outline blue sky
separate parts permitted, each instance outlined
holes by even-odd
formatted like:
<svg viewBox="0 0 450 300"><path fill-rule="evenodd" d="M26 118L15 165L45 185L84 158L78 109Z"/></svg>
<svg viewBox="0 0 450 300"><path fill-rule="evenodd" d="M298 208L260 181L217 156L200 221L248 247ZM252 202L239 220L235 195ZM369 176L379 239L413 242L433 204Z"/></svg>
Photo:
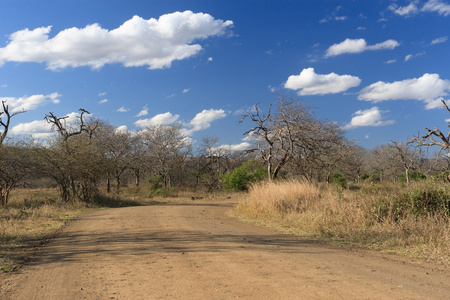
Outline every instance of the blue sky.
<svg viewBox="0 0 450 300"><path fill-rule="evenodd" d="M49 111L58 116L73 116L82 108L122 129L138 131L149 125L164 124L181 124L184 131L198 146L202 137L219 137L219 145L229 145L236 149L243 149L247 144L243 134L252 124L238 123L243 113L250 110L257 102L264 110L281 95L298 99L313 107L316 118L334 121L344 128L349 139L366 148L370 148L393 141L400 141L424 131L423 127L446 129L450 115L442 106L440 99L449 100L450 84L450 0L387 1L318 1L312 0L296 1L168 0L162 1L76 0L70 1L0 0L0 99L6 100L12 111L27 110L13 118L11 134L15 136L32 135L37 138L48 138L52 133L43 118Z"/></svg>

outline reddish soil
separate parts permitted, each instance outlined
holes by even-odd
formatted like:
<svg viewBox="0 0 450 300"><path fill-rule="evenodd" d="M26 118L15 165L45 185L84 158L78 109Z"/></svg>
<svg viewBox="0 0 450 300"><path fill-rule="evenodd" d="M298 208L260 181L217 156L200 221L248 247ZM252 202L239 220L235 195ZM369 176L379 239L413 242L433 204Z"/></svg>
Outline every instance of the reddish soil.
<svg viewBox="0 0 450 300"><path fill-rule="evenodd" d="M445 266L358 249L342 248L328 245L309 238L280 234L269 229L252 226L230 217L226 213L233 205L228 202L194 202L186 204L168 204L101 210L86 215L71 223L53 240L41 249L32 261L13 274L8 274L1 284L0 298L13 300L28 299L231 299L239 298L248 299L450 299L450 272Z"/></svg>

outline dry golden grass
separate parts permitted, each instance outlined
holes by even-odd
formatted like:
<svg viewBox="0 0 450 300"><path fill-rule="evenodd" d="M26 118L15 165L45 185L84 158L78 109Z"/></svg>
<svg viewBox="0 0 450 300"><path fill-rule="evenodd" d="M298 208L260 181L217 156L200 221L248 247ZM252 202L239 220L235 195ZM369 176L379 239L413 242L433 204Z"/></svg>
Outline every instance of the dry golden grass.
<svg viewBox="0 0 450 300"><path fill-rule="evenodd" d="M76 202L74 203L60 203L58 190L52 189L17 189L11 194L9 206L0 208L0 272L7 272L15 268L25 259L31 246L35 246L43 243L45 239L52 235L59 229L69 220L77 216L87 209L85 204Z"/></svg>
<svg viewBox="0 0 450 300"><path fill-rule="evenodd" d="M289 182L266 182L253 185L249 191L247 199L239 204L235 209L234 213L247 221L254 222L288 232L319 237L330 241L353 244L374 249L402 254L425 259L439 261L446 264L450 263L450 224L448 215L440 211L433 213L417 209L418 191L428 190L427 195L437 191L442 194L443 201L450 201L446 196L450 195L450 188L443 186L430 187L430 183L415 184L409 187L397 185L363 186L358 189L350 190L344 190L333 185L319 185L303 182L287 181Z"/></svg>

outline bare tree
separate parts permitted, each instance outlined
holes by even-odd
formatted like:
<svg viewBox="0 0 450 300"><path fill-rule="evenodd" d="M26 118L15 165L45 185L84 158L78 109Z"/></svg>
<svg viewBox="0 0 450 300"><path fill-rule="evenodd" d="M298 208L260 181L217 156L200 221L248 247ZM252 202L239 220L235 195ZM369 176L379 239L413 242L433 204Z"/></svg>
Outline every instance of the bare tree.
<svg viewBox="0 0 450 300"><path fill-rule="evenodd" d="M269 180L273 180L277 178L281 169L292 161L292 169L299 173L305 178L311 178L317 175L316 171L326 165L329 170L334 168L339 158L329 156L334 152L331 150L341 143L342 137L342 132L336 124L329 122L317 120L313 116L311 108L303 104L297 100L280 98L277 103L276 111L272 113L272 107L270 106L267 114L262 114L257 104L252 112L248 112L241 120L248 118L254 123L254 127L244 133L246 135L254 141L254 147L247 152L259 153L260 157L267 167L267 171Z"/></svg>
<svg viewBox="0 0 450 300"><path fill-rule="evenodd" d="M428 133L422 136L421 138L419 134L417 136L412 138L409 142L412 143L417 143L418 145L425 146L433 146L435 145L441 147L441 149L450 149L450 131L445 135L436 127L432 130L426 127L424 128L427 132ZM441 101L448 112L450 112L450 108L447 106L446 102L442 99Z"/></svg>
<svg viewBox="0 0 450 300"><path fill-rule="evenodd" d="M421 163L422 153L421 148L417 146L412 148L409 143L404 144L400 142L393 141L387 145L392 148L393 152L393 159L400 163L405 171L405 175L407 184L411 183L410 182L410 171L419 168Z"/></svg>
<svg viewBox="0 0 450 300"><path fill-rule="evenodd" d="M156 126L148 126L142 133L143 142L147 149L147 154L150 160L155 162L155 168L154 172L162 177L164 188L170 188L172 185L172 176L183 167L187 155L190 151L191 145L187 137L183 134L179 125L172 125L170 126L162 125Z"/></svg>
<svg viewBox="0 0 450 300"><path fill-rule="evenodd" d="M94 134L95 139L99 149L106 161L106 166L105 170L107 174L107 192L110 192L110 173L114 176L116 183L116 193L119 194L121 182L121 178L125 170L130 167L132 161L133 147L134 140L138 139L138 135L134 135L127 131L120 131L109 123L101 122Z"/></svg>
<svg viewBox="0 0 450 300"><path fill-rule="evenodd" d="M83 115L87 114L91 114L86 110L80 107L80 115L77 117L79 121L76 127L70 126L66 123L69 116L61 117L56 117L53 112L51 112L43 118L49 123L52 124L53 129L58 132L63 141L67 141L71 137L80 134L84 132L88 133L91 138L92 134L95 130L98 125L98 122L94 122L93 124L87 125Z"/></svg>
<svg viewBox="0 0 450 300"><path fill-rule="evenodd" d="M215 189L220 189L220 176L225 173L231 168L232 152L228 147L221 147L217 145L219 140L217 137L204 137L202 140L202 144L197 157L195 158L196 164L195 184L204 186L208 192L212 192Z"/></svg>
<svg viewBox="0 0 450 300"><path fill-rule="evenodd" d="M0 135L0 145L2 145L7 136L9 130L10 124L12 117L25 112L24 110L15 112L10 112L9 107L6 103L7 102L6 100L2 100L2 106L3 110L0 114L0 126L4 128Z"/></svg>
<svg viewBox="0 0 450 300"><path fill-rule="evenodd" d="M293 156L295 152L296 137L299 136L301 129L310 122L312 118L310 109L302 105L299 101L287 100L280 98L277 104L277 112L273 115L271 104L266 115L261 113L257 103L253 112L249 112L241 118L241 124L245 118L249 118L255 125L255 126L243 134L254 140L255 147L246 152L259 152L261 159L266 163L269 181L276 179L281 169Z"/></svg>

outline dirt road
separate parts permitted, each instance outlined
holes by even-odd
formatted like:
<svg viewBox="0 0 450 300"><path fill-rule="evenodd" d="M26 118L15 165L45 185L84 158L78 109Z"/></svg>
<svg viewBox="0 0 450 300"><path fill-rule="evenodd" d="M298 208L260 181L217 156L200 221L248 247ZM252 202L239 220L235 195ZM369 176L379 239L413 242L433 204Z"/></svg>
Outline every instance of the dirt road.
<svg viewBox="0 0 450 300"><path fill-rule="evenodd" d="M436 299L450 299L450 271L444 267L408 259L365 251L338 248L297 236L279 234L269 229L255 227L227 216L226 212L231 208L231 203L219 202L193 202L189 204L170 204L102 210L83 216L80 220L70 223L60 235L43 248L35 259L17 273L8 275L1 287L0 298L14 300L27 299L201 299Z"/></svg>

